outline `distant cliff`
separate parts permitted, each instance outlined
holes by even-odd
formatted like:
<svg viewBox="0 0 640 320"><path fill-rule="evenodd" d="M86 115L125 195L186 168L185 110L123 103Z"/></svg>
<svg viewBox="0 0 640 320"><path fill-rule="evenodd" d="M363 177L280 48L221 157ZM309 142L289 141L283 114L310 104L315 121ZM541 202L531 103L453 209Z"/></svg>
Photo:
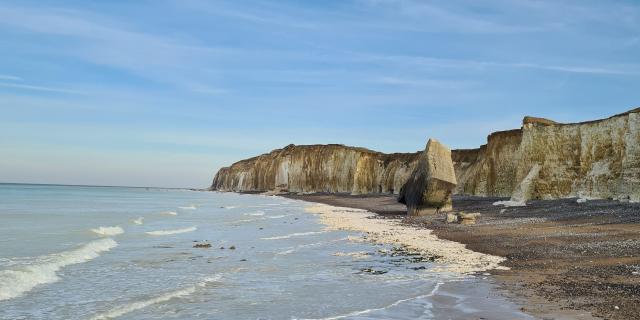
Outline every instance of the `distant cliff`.
<svg viewBox="0 0 640 320"><path fill-rule="evenodd" d="M332 145L290 145L253 158L240 161L219 170L214 179L211 189L225 191L281 191L301 193L318 192L362 194L380 193L397 194L415 167L419 153L406 153L386 154L362 148L331 144Z"/></svg>
<svg viewBox="0 0 640 320"><path fill-rule="evenodd" d="M486 144L477 149L453 150L451 154L455 169L457 182L456 194L510 197L526 177L528 195L533 198L547 199L567 197L601 198L640 201L640 108L605 119L581 123L562 124L542 118L526 117L520 129L491 133ZM320 145L300 146L290 145L260 156L238 162L229 167L223 168L216 174L211 189L225 191L256 191L321 192L363 194L380 193L397 194L415 167L419 153L406 153L386 154L365 149L340 145Z"/></svg>

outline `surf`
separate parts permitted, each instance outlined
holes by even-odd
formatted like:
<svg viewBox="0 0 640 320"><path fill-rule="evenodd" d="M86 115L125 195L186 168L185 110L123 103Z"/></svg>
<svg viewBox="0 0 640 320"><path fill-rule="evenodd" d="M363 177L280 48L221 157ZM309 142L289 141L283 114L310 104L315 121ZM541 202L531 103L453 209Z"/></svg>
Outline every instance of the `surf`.
<svg viewBox="0 0 640 320"><path fill-rule="evenodd" d="M97 228L90 229L92 232L102 236L112 236L122 234L124 233L124 231L121 227L117 226L111 227L105 227L101 226Z"/></svg>
<svg viewBox="0 0 640 320"><path fill-rule="evenodd" d="M220 274L215 276L206 278L195 285L184 288L179 290L168 292L153 298L145 300L137 301L114 308L109 311L94 316L90 320L99 320L116 318L124 315L147 307L156 304L168 301L174 299L188 296L196 292L198 288L205 287L210 282L219 281L221 278Z"/></svg>
<svg viewBox="0 0 640 320"><path fill-rule="evenodd" d="M108 251L117 246L117 242L110 238L93 241L73 250L38 257L33 259L34 263L25 265L20 268L0 271L0 301L15 298L20 296L39 285L52 283L56 282L60 279L56 273L61 269L70 265L84 263L99 257L101 253Z"/></svg>
<svg viewBox="0 0 640 320"><path fill-rule="evenodd" d="M198 229L195 225L194 227L178 229L166 230L161 230L145 232L147 234L156 236L169 235L192 232Z"/></svg>

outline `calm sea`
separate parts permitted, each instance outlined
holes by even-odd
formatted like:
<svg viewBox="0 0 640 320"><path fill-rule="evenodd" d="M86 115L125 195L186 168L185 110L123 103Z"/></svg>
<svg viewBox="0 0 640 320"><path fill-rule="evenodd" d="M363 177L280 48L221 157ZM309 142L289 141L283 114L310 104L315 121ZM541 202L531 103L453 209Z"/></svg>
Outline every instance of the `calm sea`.
<svg viewBox="0 0 640 320"><path fill-rule="evenodd" d="M150 188L94 187L0 184L0 319L376 319L529 319L518 307L496 294L492 285L481 277L463 277L431 271L433 265L391 247L356 241L358 233L325 231L315 215L304 212L305 203L278 197ZM205 248L195 248L195 244L211 244Z"/></svg>

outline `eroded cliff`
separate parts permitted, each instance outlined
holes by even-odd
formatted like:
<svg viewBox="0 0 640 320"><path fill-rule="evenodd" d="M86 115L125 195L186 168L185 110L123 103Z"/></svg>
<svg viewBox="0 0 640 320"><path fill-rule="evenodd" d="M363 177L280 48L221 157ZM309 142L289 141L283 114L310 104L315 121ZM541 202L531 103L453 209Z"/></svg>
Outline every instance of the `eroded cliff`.
<svg viewBox="0 0 640 320"><path fill-rule="evenodd" d="M568 197L601 198L640 201L640 108L601 120L580 123L564 124L541 118L525 117L521 129L491 133L486 144L477 149L453 150L451 154L458 184L455 193L472 195L509 197L517 190L519 195L528 198L550 199ZM216 174L211 189L226 191L284 191L302 193L320 192L362 194L379 193L397 194L416 166L419 153L406 153L386 154L365 149L338 145L321 145L299 146L291 145L263 155L238 162L229 167L223 168Z"/></svg>
<svg viewBox="0 0 640 320"><path fill-rule="evenodd" d="M516 188L528 176L528 198L548 199L570 197L597 198L607 198L623 200L640 201L640 109L636 109L605 119L581 123L563 124L540 118L524 117L522 129L495 133L489 136L487 144L477 149L469 150L456 150L452 154L458 182L457 193L487 196L511 196Z"/></svg>
<svg viewBox="0 0 640 320"><path fill-rule="evenodd" d="M332 144L334 145L291 145L253 158L240 161L228 167L220 169L213 181L211 189L225 191L281 191L301 193L318 192L361 194L382 193L397 194L417 164L418 153L404 153L386 154L366 149Z"/></svg>

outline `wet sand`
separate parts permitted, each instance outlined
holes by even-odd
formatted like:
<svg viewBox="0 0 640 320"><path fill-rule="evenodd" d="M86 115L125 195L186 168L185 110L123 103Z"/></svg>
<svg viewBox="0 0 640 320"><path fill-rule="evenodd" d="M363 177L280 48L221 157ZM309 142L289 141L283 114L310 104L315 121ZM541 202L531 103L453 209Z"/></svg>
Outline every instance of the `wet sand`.
<svg viewBox="0 0 640 320"><path fill-rule="evenodd" d="M420 218L409 218L404 215L405 205L398 204L393 196L357 196L316 194L312 195L288 195L287 197L334 206L364 209L378 214L377 219L388 218L409 226L429 229L440 238L463 243L468 249L489 255L507 258L501 264L510 270L491 270L495 280L509 293L510 297L525 306L523 311L546 319L589 319L591 315L606 319L640 319L640 204L630 204L604 200L599 200L577 203L576 199L541 201L532 201L525 207L510 207L494 206L493 202L506 199L471 197L454 197L454 211L479 212L481 216L474 225L446 224L443 215Z"/></svg>

